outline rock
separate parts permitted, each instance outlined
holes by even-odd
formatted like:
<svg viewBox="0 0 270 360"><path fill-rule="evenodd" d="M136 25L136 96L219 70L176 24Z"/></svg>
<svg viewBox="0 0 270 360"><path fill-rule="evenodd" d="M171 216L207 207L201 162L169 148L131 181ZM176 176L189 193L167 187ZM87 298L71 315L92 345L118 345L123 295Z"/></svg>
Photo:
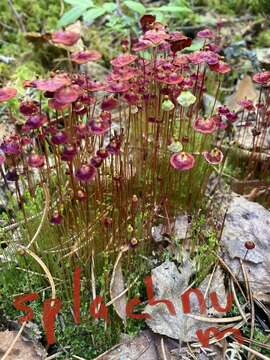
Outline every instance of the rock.
<svg viewBox="0 0 270 360"><path fill-rule="evenodd" d="M211 114L214 105L215 102L215 106L214 108L213 115L216 111L217 113L218 106L219 108L222 104L217 100L216 99L216 104L214 96L204 93L203 96L203 103L204 111L206 116Z"/></svg>
<svg viewBox="0 0 270 360"><path fill-rule="evenodd" d="M221 239L221 245L223 249L223 256L227 264L240 281L243 281L243 276L240 267L239 259L242 259L245 267L247 271L251 289L259 298L265 294L270 293L270 285L269 281L270 275L270 256L269 252L270 242L270 212L257 203L246 200L244 197L234 195L229 205L227 214ZM256 246L255 249L251 250L247 253L244 243L249 240L254 242Z"/></svg>
<svg viewBox="0 0 270 360"><path fill-rule="evenodd" d="M175 223L171 224L172 230L173 228L173 233L172 235L175 239L180 240L186 239L189 235L190 223L189 225L188 215L180 215L176 217ZM166 226L162 224L161 224L157 226L153 226L151 230L154 241L158 242L165 241L163 240L167 237L163 235L166 234Z"/></svg>
<svg viewBox="0 0 270 360"><path fill-rule="evenodd" d="M42 360L46 358L46 351L42 346L35 342L22 335L21 335L15 344L10 354L5 360ZM11 331L8 330L0 332L0 357L2 357L8 349L14 338L17 334L17 331Z"/></svg>
<svg viewBox="0 0 270 360"><path fill-rule="evenodd" d="M251 150L253 149L253 142L254 138L252 132L252 128L253 130L254 126L250 126L244 127L246 126L242 126L237 129L236 136L236 141L240 146L240 147L244 149ZM270 148L270 128L266 129L266 134L263 130L255 139L255 144L258 144L258 148L261 150L266 150Z"/></svg>
<svg viewBox="0 0 270 360"><path fill-rule="evenodd" d="M200 329L205 329L209 327L209 323L196 320L188 315L183 313L181 295L188 286L189 280L192 273L185 271L180 273L174 263L167 261L158 267L152 270L152 277L155 299L166 299L171 301L174 306L176 312L175 316L170 314L165 304L147 305L144 312L150 314L152 318L146 321L148 326L156 333L167 336L171 338L186 342L197 341L196 331ZM217 312L210 306L208 296L211 291L216 291L221 306L225 306L226 297L223 274L219 268L214 273L211 285L206 297L207 313L203 315L205 318L208 314L223 315ZM198 300L195 295L190 295L191 314L200 315ZM210 274L204 280L200 287L201 292L204 294L209 282Z"/></svg>
<svg viewBox="0 0 270 360"><path fill-rule="evenodd" d="M243 109L241 107L238 102L243 99L248 99L256 103L259 97L259 93L256 89L254 83L249 75L245 75L242 80L238 80L235 93L233 94L227 98L225 103L231 111L233 111L237 112Z"/></svg>
<svg viewBox="0 0 270 360"><path fill-rule="evenodd" d="M256 51L257 58L263 68L266 68L268 71L270 68L270 48L257 48Z"/></svg>
<svg viewBox="0 0 270 360"><path fill-rule="evenodd" d="M0 212L5 211L6 208L8 203L8 199L7 194L5 190L5 184L0 182ZM1 224L1 219L0 222Z"/></svg>
<svg viewBox="0 0 270 360"><path fill-rule="evenodd" d="M11 124L8 120L4 120L4 121L0 123L0 143L1 143L4 137L9 136L13 133L15 132L15 128L14 124Z"/></svg>
<svg viewBox="0 0 270 360"><path fill-rule="evenodd" d="M5 64L10 64L14 62L15 60L15 58L14 57L6 56L0 54L0 62L1 62Z"/></svg>
<svg viewBox="0 0 270 360"><path fill-rule="evenodd" d="M107 76L109 72L108 69L101 65L101 64L93 62L90 62L84 65L81 65L81 70L90 74L94 74L94 76L95 80L100 81L104 81L105 77Z"/></svg>

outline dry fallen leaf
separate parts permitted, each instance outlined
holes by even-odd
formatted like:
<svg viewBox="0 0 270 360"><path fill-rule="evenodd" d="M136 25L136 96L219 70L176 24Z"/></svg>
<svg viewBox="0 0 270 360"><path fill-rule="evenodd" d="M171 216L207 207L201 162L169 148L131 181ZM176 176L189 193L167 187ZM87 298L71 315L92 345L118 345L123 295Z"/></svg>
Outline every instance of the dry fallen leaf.
<svg viewBox="0 0 270 360"><path fill-rule="evenodd" d="M227 99L226 104L230 110L231 111L235 111L237 112L241 110L241 108L239 104L239 101L243 99L248 99L252 101L254 101L258 100L259 94L257 90L256 90L253 82L250 76L249 75L245 75L243 79L239 80L236 87L236 92Z"/></svg>
<svg viewBox="0 0 270 360"><path fill-rule="evenodd" d="M51 38L51 33L47 32L45 33L31 32L27 32L29 33L25 33L24 35L26 39L27 40L33 43L47 43Z"/></svg>
<svg viewBox="0 0 270 360"><path fill-rule="evenodd" d="M110 295L111 299L115 298L125 290L125 287L123 275L121 263L121 259L123 254L123 250L121 250L116 260L113 270L110 286ZM126 320L126 307L127 301L125 293L123 295L118 298L113 302L113 306L115 310L118 315L124 322L125 324Z"/></svg>

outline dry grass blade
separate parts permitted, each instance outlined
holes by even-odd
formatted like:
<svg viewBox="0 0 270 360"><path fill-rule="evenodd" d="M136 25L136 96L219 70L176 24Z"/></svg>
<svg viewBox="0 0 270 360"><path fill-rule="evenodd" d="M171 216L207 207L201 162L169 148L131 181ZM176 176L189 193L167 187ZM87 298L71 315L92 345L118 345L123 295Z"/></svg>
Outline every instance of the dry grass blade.
<svg viewBox="0 0 270 360"><path fill-rule="evenodd" d="M165 339L161 338L161 347L163 360L168 360L167 355L166 357L166 352L164 344L164 340Z"/></svg>
<svg viewBox="0 0 270 360"><path fill-rule="evenodd" d="M242 260L241 258L240 261L240 262L244 277L246 289L247 289L248 296L250 304L251 312L251 325L250 336L250 340L251 342L254 336L255 324L255 311L253 299L252 292L249 285L248 276ZM249 359L253 358L252 357L249 353L248 358Z"/></svg>
<svg viewBox="0 0 270 360"><path fill-rule="evenodd" d="M124 290L120 293L114 298L112 299L107 303L106 302L106 307L110 306L111 305L118 299L123 296L126 292L128 292L137 281L139 278L139 276L137 276L131 284Z"/></svg>
<svg viewBox="0 0 270 360"><path fill-rule="evenodd" d="M193 358L191 359L197 360L196 356L195 356L191 347L189 343L187 343L188 351L189 355Z"/></svg>
<svg viewBox="0 0 270 360"><path fill-rule="evenodd" d="M76 355L72 355L72 356L74 359L83 360L87 360L84 358L80 357Z"/></svg>
<svg viewBox="0 0 270 360"><path fill-rule="evenodd" d="M210 318L197 315L190 314L186 314L187 316L192 318L196 320L211 323L230 323L242 320L242 316L238 316L225 318Z"/></svg>
<svg viewBox="0 0 270 360"><path fill-rule="evenodd" d="M61 352L58 352L50 356L45 358L45 360L52 360L59 357L59 356L63 355L63 351L59 351Z"/></svg>
<svg viewBox="0 0 270 360"><path fill-rule="evenodd" d="M234 284L234 282L231 277L230 282L231 286L234 299L236 305L242 317L245 322L246 323L247 323L247 319L245 314L244 311L243 311L238 299L237 296Z"/></svg>
<svg viewBox="0 0 270 360"><path fill-rule="evenodd" d="M122 345L122 343L120 343L116 345L111 348L105 352L101 354L97 357L94 359L92 360L100 360L104 358L104 356L105 356L111 352L112 351L116 349Z"/></svg>
<svg viewBox="0 0 270 360"><path fill-rule="evenodd" d="M96 297L96 288L95 271L95 260L94 262L95 256L94 249L92 249L92 260L91 273L92 289L92 298L95 299Z"/></svg>
<svg viewBox="0 0 270 360"><path fill-rule="evenodd" d="M253 355L257 356L255 357L263 360L270 360L270 358L269 357L262 354L252 349L251 348L241 344L240 346L245 350L252 354Z"/></svg>
<svg viewBox="0 0 270 360"><path fill-rule="evenodd" d="M45 205L41 221L35 234L29 243L26 248L29 249L35 242L42 228L48 213L50 202L50 196L49 191L46 185L44 184L42 184L43 189L45 196Z"/></svg>
<svg viewBox="0 0 270 360"><path fill-rule="evenodd" d="M208 283L207 286L206 291L205 289L204 299L206 299L208 292L210 288L213 277L217 266L215 263L215 265L212 272Z"/></svg>
<svg viewBox="0 0 270 360"><path fill-rule="evenodd" d="M22 246L22 251L27 253L29 255L41 266L45 273L49 281L52 293L52 299L55 300L56 298L56 290L53 278L49 270L45 264L37 255L27 248L23 247ZM3 357L2 360L5 360L7 357L9 353L10 353L16 342L20 336L26 324L26 322L24 322L21 328L10 347ZM52 306L53 304L55 302L52 302Z"/></svg>
<svg viewBox="0 0 270 360"><path fill-rule="evenodd" d="M241 286L235 276L231 270L221 257L217 254L215 252L216 257L217 257L221 264L230 274L234 281L237 285L239 289L245 300L247 300L247 298Z"/></svg>
<svg viewBox="0 0 270 360"><path fill-rule="evenodd" d="M253 295L254 302L265 312L268 318L269 320L270 318L270 310L266 307L262 301L258 299Z"/></svg>
<svg viewBox="0 0 270 360"><path fill-rule="evenodd" d="M214 337L211 337L209 341L209 344L213 344L219 342L229 336L233 334L232 332L229 332L225 333L221 340L220 338L219 340ZM245 323L246 322L242 321L232 327L235 329L240 329ZM231 328L231 324L227 325L222 327L220 327L220 331L223 331L228 329ZM200 342L196 342L196 343L191 344L191 346L197 348L197 347L201 347L201 343ZM247 318L251 317L250 316L250 314L247 314Z"/></svg>
<svg viewBox="0 0 270 360"><path fill-rule="evenodd" d="M258 347L262 348L263 349L270 350L270 346L260 342L258 341L248 339L250 338L245 338L244 336L244 342L255 346ZM267 339L266 341L267 342L270 339ZM269 336L267 337L269 338Z"/></svg>
<svg viewBox="0 0 270 360"><path fill-rule="evenodd" d="M17 269L24 272L38 276L43 277L47 277L47 275L38 273L39 272L32 271L28 269L24 269L17 266L16 269ZM61 281L64 281L59 278L54 277L52 278L56 281L63 282Z"/></svg>
<svg viewBox="0 0 270 360"><path fill-rule="evenodd" d="M47 277L50 284L51 289L52 293L52 299L55 300L56 298L56 290L54 281L52 276L49 270L43 261L33 252L31 250L24 247L21 247L21 250L29 255L41 266L45 273Z"/></svg>

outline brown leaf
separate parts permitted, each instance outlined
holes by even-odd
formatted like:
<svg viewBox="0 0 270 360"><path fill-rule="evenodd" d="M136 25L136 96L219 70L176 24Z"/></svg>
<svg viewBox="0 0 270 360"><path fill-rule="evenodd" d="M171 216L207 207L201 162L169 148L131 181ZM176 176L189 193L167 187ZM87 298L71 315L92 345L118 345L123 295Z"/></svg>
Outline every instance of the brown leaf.
<svg viewBox="0 0 270 360"><path fill-rule="evenodd" d="M239 101L243 99L248 99L252 101L257 101L259 96L259 94L257 90L256 90L251 78L249 75L245 75L243 79L238 81L236 88L236 92L227 99L226 104L230 110L231 111L235 111L237 112L241 110L241 108L239 104Z"/></svg>
<svg viewBox="0 0 270 360"><path fill-rule="evenodd" d="M118 296L125 290L125 286L124 281L122 270L121 259L123 254L123 250L121 250L116 260L113 270L110 286L110 296L112 300L117 297L117 298L113 303L114 308L119 317L125 322L126 322L126 307L127 301L125 293L121 296L119 297Z"/></svg>
<svg viewBox="0 0 270 360"><path fill-rule="evenodd" d="M51 38L51 33L47 32L45 33L31 32L27 32L29 33L25 33L25 38L29 41L33 43L39 43L37 42L43 43L47 43Z"/></svg>

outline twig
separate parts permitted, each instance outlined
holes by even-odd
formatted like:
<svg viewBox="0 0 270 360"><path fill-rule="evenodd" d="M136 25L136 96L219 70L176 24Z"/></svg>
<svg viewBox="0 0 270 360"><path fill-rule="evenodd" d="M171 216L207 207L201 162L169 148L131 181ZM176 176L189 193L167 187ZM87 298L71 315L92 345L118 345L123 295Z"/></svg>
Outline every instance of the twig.
<svg viewBox="0 0 270 360"><path fill-rule="evenodd" d="M1 21L0 20L0 25L4 28L6 28L8 30L13 30L13 27L4 23Z"/></svg>
<svg viewBox="0 0 270 360"><path fill-rule="evenodd" d="M12 2L12 0L8 0L8 3L11 10L15 18L15 20L20 30L20 31L25 32L26 32L26 29L21 19L21 16L19 15Z"/></svg>

